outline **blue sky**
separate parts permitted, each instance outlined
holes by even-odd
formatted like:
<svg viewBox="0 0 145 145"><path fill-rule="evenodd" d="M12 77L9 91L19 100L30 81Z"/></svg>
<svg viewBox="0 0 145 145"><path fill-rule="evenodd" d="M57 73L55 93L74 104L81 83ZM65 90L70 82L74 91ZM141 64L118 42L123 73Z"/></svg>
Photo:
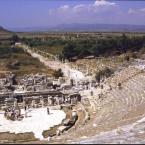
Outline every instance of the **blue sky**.
<svg viewBox="0 0 145 145"><path fill-rule="evenodd" d="M91 23L120 24L130 24L145 25L145 1L141 1L137 0L135 1L119 0L121 1L113 0L108 1L103 0L97 1L99 0L0 0L0 25L7 28L13 28L30 27L49 26L53 26L64 23Z"/></svg>

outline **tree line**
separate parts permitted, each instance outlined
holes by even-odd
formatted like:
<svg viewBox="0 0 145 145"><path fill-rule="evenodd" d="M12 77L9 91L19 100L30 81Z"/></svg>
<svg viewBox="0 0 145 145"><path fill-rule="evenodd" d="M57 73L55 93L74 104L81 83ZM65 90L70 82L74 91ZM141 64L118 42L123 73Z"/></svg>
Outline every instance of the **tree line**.
<svg viewBox="0 0 145 145"><path fill-rule="evenodd" d="M145 48L145 35L143 36L130 36L132 37L126 36L124 32L121 36L118 36L94 38L79 39L73 40L66 40L59 38L50 38L47 40L43 40L39 38L22 38L19 40L33 47L38 46L55 46L55 47L59 46L63 46L63 50L62 51L60 55L59 53L60 58L69 59L70 59L77 56L77 58L81 58L92 55L96 57L103 56L107 57L108 56L115 55L119 55L123 53L130 52L134 52L138 51L142 49L144 50ZM16 36L12 38L15 40L18 38Z"/></svg>
<svg viewBox="0 0 145 145"><path fill-rule="evenodd" d="M138 51L141 49L145 49L145 36L139 36L129 37L124 34L122 36L118 37L109 38L97 39L92 39L76 41L71 41L67 43L64 47L62 54L62 57L69 59L76 56L79 58L82 58L86 56L93 55L97 57L102 56L118 55L124 53L129 52L127 51L132 52Z"/></svg>

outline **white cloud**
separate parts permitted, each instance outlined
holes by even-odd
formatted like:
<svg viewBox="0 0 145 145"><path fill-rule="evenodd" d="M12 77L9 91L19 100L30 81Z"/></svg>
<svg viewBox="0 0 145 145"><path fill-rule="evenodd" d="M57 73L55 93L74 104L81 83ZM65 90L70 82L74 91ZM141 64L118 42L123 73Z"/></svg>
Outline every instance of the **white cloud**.
<svg viewBox="0 0 145 145"><path fill-rule="evenodd" d="M128 14L145 14L145 8L138 9L134 9L130 8L128 11Z"/></svg>
<svg viewBox="0 0 145 145"><path fill-rule="evenodd" d="M87 4L81 4L73 6L68 5L64 5L58 8L50 10L49 13L50 19L51 19L57 23L135 23L144 23L145 21L143 18L145 14L145 8L139 9L133 9L131 8L126 11L122 9L121 8L116 2L107 1L103 0L97 0L93 3ZM137 18L137 22L136 20Z"/></svg>
<svg viewBox="0 0 145 145"><path fill-rule="evenodd" d="M113 6L117 4L113 2L109 2L104 0L96 0L94 4L96 6Z"/></svg>
<svg viewBox="0 0 145 145"><path fill-rule="evenodd" d="M91 7L92 11L96 13L100 13L98 14L103 13L107 13L105 14L109 13L107 14L112 13L112 11L116 13L117 12L119 11L119 8L117 4L112 2L104 1L106 0L103 0L99 1L95 1L95 2Z"/></svg>
<svg viewBox="0 0 145 145"><path fill-rule="evenodd" d="M69 11L70 13L70 9L71 9L69 5L64 5L56 9L50 9L48 14L50 15L48 16L57 16L66 14L67 15Z"/></svg>
<svg viewBox="0 0 145 145"><path fill-rule="evenodd" d="M63 5L65 6L61 6L59 9L64 11L69 10L70 6L68 5Z"/></svg>
<svg viewBox="0 0 145 145"><path fill-rule="evenodd" d="M76 12L80 12L86 9L87 11L87 9L86 5L82 4L78 5L77 5L72 8L73 11Z"/></svg>
<svg viewBox="0 0 145 145"><path fill-rule="evenodd" d="M50 10L49 14L52 14L52 12L56 13L60 12L59 13L66 11L64 12L74 13L72 14L79 13L83 13L92 12L90 13L97 12L101 12L111 10L116 7L116 3L110 2L103 0L100 1L96 0L93 4L85 5L87 4L82 4L76 5L72 7L71 7L68 5L64 5L56 9Z"/></svg>

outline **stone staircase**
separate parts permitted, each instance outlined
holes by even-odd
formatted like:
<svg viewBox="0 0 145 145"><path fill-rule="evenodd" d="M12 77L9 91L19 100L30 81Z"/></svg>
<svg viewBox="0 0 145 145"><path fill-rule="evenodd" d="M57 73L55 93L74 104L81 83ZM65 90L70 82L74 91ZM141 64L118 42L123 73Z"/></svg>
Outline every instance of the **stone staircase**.
<svg viewBox="0 0 145 145"><path fill-rule="evenodd" d="M125 70L123 74L125 74L124 78L119 79L115 82L117 83L118 80L122 82L122 89L117 88L119 87L114 87L108 92L104 94L103 99L98 99L97 97L93 96L91 100L96 106L96 112L94 115L94 120L88 124L79 129L74 132L72 132L68 135L63 136L59 141L63 140L64 142L64 139L69 141L72 142L77 139L80 140L84 140L80 137L87 136L88 140L90 135L91 138L91 136L101 132L114 129L123 125L126 125L134 122L140 118L141 116L145 114L145 75L137 70L131 68L132 72L124 73L128 70ZM118 76L122 77L122 74Z"/></svg>

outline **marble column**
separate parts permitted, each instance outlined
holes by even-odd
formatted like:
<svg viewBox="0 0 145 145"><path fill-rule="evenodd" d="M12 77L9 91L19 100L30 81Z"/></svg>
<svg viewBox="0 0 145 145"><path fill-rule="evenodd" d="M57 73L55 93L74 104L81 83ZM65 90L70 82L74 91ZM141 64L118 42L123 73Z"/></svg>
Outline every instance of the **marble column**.
<svg viewBox="0 0 145 145"><path fill-rule="evenodd" d="M14 102L14 108L16 108L18 106L17 99L15 99Z"/></svg>
<svg viewBox="0 0 145 145"><path fill-rule="evenodd" d="M23 106L22 104L23 108L26 106L26 101L27 100L23 99Z"/></svg>
<svg viewBox="0 0 145 145"><path fill-rule="evenodd" d="M48 97L48 105L53 105L53 103L52 98Z"/></svg>
<svg viewBox="0 0 145 145"><path fill-rule="evenodd" d="M51 105L50 104L50 101L48 96L47 101L47 106Z"/></svg>
<svg viewBox="0 0 145 145"><path fill-rule="evenodd" d="M41 98L40 102L42 106L43 108L44 106L44 100L45 99Z"/></svg>
<svg viewBox="0 0 145 145"><path fill-rule="evenodd" d="M31 106L34 108L35 106L35 100L32 100Z"/></svg>

